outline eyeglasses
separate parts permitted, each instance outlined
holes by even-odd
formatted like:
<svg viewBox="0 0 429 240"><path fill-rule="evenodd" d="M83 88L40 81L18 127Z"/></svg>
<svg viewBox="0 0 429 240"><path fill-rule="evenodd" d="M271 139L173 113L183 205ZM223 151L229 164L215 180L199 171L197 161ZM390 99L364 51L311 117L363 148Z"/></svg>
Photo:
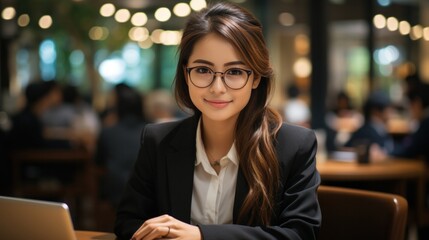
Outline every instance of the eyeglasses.
<svg viewBox="0 0 429 240"><path fill-rule="evenodd" d="M216 72L211 69L207 67L199 66L195 66L197 67L186 68L189 78L193 85L199 88L205 88L209 86L213 83L216 78L216 74L220 74L222 80L226 86L234 90L237 90L242 88L246 85L250 75L252 74L252 70L247 70L239 68L234 68L228 69L223 72Z"/></svg>

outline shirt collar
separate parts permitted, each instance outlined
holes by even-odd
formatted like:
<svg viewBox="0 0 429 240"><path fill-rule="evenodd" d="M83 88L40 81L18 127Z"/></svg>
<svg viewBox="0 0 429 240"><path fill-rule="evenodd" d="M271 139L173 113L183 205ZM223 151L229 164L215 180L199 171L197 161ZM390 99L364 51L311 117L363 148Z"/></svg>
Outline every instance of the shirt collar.
<svg viewBox="0 0 429 240"><path fill-rule="evenodd" d="M196 137L196 152L197 158L196 156L195 166L199 165L203 161L209 166L210 164L205 151L204 144L202 140L201 133L201 118L200 118L197 126ZM234 142L226 156L223 157L221 161L226 158L228 159L234 164L238 166L239 163L238 158L238 154L235 145L235 140Z"/></svg>

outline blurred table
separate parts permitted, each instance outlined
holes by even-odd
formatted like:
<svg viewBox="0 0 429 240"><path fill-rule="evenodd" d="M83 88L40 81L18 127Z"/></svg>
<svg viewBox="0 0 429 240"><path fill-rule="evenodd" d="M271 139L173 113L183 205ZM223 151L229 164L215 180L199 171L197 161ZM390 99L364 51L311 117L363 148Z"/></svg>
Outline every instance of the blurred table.
<svg viewBox="0 0 429 240"><path fill-rule="evenodd" d="M336 185L355 188L360 188L393 193L401 195L407 198L411 207L410 211L412 216L418 223L422 222L425 214L426 214L424 201L425 197L426 165L424 161L412 159L401 159L393 158L380 162L364 164L353 161L349 161L345 162L332 159L317 163L317 168L320 174L322 180L322 184L329 185ZM414 187L410 197L409 187Z"/></svg>
<svg viewBox="0 0 429 240"><path fill-rule="evenodd" d="M115 234L111 233L104 232L88 231L75 231L77 240L115 240L117 239Z"/></svg>
<svg viewBox="0 0 429 240"><path fill-rule="evenodd" d="M421 161L409 159L391 159L381 162L365 164L358 163L355 161L345 162L329 159L326 161L317 163L317 168L323 181L362 181L385 180L397 180L418 179L423 177L425 173L425 163Z"/></svg>

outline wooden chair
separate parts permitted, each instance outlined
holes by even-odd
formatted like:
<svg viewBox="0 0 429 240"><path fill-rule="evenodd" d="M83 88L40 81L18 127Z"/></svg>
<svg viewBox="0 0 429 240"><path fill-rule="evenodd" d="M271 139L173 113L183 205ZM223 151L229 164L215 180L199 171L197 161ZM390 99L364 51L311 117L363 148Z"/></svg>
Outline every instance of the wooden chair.
<svg viewBox="0 0 429 240"><path fill-rule="evenodd" d="M420 227L428 227L429 225L429 207L427 204L427 191L429 188L429 164L426 163L425 166L424 176L423 177L418 184L417 189L417 202L415 208L416 208L417 220L417 226Z"/></svg>
<svg viewBox="0 0 429 240"><path fill-rule="evenodd" d="M343 239L352 240L356 239L375 240L403 240L405 236L407 222L408 204L406 199L398 195L372 191L352 189L337 187L320 186L318 190L318 198L322 213L322 224L319 236L320 240L330 239L329 240Z"/></svg>

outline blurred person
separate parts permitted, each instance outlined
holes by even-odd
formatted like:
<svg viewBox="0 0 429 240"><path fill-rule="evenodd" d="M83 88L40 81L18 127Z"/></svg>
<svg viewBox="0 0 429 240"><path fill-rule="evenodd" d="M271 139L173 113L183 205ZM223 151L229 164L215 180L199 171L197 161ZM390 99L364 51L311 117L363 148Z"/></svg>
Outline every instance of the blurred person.
<svg viewBox="0 0 429 240"><path fill-rule="evenodd" d="M59 85L54 81L35 81L28 85L25 90L25 98L26 102L24 107L22 110L12 117L12 126L7 138L8 149L41 148L70 147L70 142L63 139L59 139L55 136L51 134L49 128L44 125L42 118L43 114L50 109L61 103L61 91Z"/></svg>
<svg viewBox="0 0 429 240"><path fill-rule="evenodd" d="M363 125L353 133L348 141L345 145L345 147L357 147L361 144L369 145L370 159L375 161L384 159L386 156L394 151L394 142L387 130L387 124L391 111L391 103L387 95L380 91L371 92L363 107L364 118L365 120Z"/></svg>
<svg viewBox="0 0 429 240"><path fill-rule="evenodd" d="M99 135L96 150L95 158L97 165L105 169L105 174L101 177L100 190L101 198L107 200L115 209L119 202L121 194L125 187L126 182L132 169L133 164L138 155L139 143L141 132L145 125L143 112L142 97L137 91L124 84L117 84L114 89L116 106L115 109L117 120L112 126L103 127Z"/></svg>
<svg viewBox="0 0 429 240"><path fill-rule="evenodd" d="M25 89L25 106L16 114L12 116L12 123L11 130L7 133L6 144L7 158L15 152L39 150L64 149L70 149L72 146L68 140L52 135L50 129L43 124L42 117L47 110L58 105L61 101L61 91L59 85L54 81L40 81L31 82ZM61 182L70 182L72 178L73 167L67 164L63 165L58 164L54 167L45 167L47 165L27 163L22 168L22 180L26 181L30 181L34 184L48 183L51 186L57 186ZM9 170L13 166L8 166Z"/></svg>
<svg viewBox="0 0 429 240"><path fill-rule="evenodd" d="M351 100L349 96L346 92L342 91L341 91L337 94L335 104L332 110L333 113L340 117L348 116L354 112L355 110L351 102Z"/></svg>
<svg viewBox="0 0 429 240"><path fill-rule="evenodd" d="M331 109L326 113L325 119L329 134L329 139L327 142L328 149L331 151L337 150L343 146L350 138L352 133L362 126L364 121L362 115L353 105L349 95L345 91L341 91L336 95L334 103Z"/></svg>
<svg viewBox="0 0 429 240"><path fill-rule="evenodd" d="M97 115L94 109L88 104L85 101L79 92L76 86L67 85L62 88L62 96L63 96L61 104L49 109L43 114L42 119L45 125L51 129L53 135L60 136L73 142L78 147L82 147L88 150L93 151L95 147L95 140L100 128L100 123Z"/></svg>
<svg viewBox="0 0 429 240"><path fill-rule="evenodd" d="M283 108L284 117L285 121L289 122L289 123L298 125L306 127L310 127L311 113L308 105L305 101L300 98L300 90L295 84L291 84L291 85L287 87L287 94L288 98Z"/></svg>
<svg viewBox="0 0 429 240"><path fill-rule="evenodd" d="M115 232L120 239L146 240L159 239L316 239L321 222L321 214L317 199L317 191L320 181L315 159L317 144L314 132L307 128L284 123L280 114L272 109L268 105L274 81L268 50L263 37L262 27L258 20L248 11L231 3L221 2L195 13L188 20L181 39L175 79L175 95L179 105L193 110L194 115L183 120L152 124L148 124L142 134L140 152L117 212Z"/></svg>
<svg viewBox="0 0 429 240"><path fill-rule="evenodd" d="M161 89L157 89L152 91L146 95L145 100L145 110L147 118L149 122L160 122L171 121L176 119L175 112L175 107L174 100L171 94L166 90Z"/></svg>
<svg viewBox="0 0 429 240"><path fill-rule="evenodd" d="M405 92L409 102L409 108L412 118L416 120L417 125L416 130L402 140L399 145L395 150L392 155L396 157L415 159L424 159L429 164L429 97L429 85L413 78L413 80L409 80L411 84L407 87ZM420 226L418 229L418 239L429 239L429 226ZM426 181L426 192L424 199L425 207L429 208L429 186Z"/></svg>
<svg viewBox="0 0 429 240"><path fill-rule="evenodd" d="M411 113L414 119L417 119L418 125L415 131L403 140L397 149L393 153L393 155L401 157L411 158L415 158L422 157L429 163L429 106L429 84L424 83L420 83L418 87L413 90L408 92L407 96L409 100Z"/></svg>

